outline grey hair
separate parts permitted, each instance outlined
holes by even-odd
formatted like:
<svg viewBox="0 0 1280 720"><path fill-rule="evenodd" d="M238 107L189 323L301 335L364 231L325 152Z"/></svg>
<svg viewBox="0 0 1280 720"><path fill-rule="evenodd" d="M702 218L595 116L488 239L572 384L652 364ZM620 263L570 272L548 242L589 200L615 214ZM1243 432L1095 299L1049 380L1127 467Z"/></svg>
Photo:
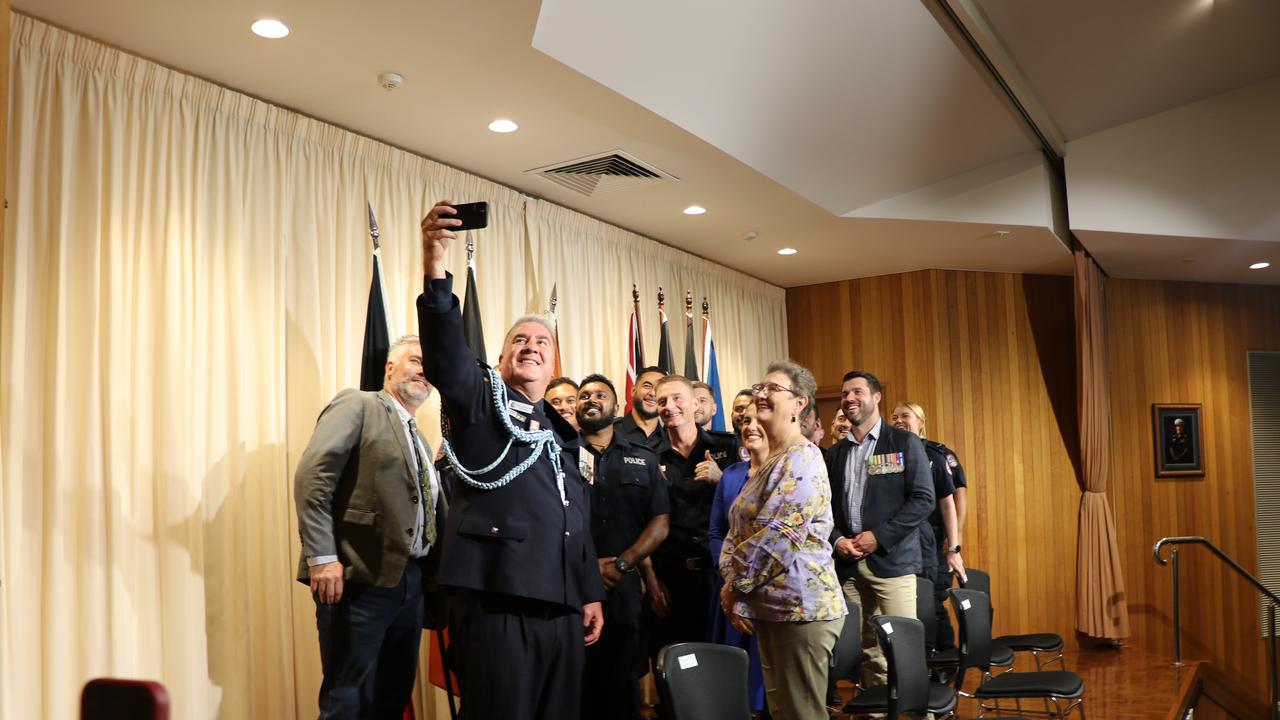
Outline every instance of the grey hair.
<svg viewBox="0 0 1280 720"><path fill-rule="evenodd" d="M802 417L806 417L817 410L816 393L817 386L815 377L811 371L790 359L773 361L766 370L766 375L776 372L781 372L790 378L792 387L797 391L797 395L804 396L807 400L806 406L802 411Z"/></svg>
<svg viewBox="0 0 1280 720"><path fill-rule="evenodd" d="M547 316L539 314L529 314L519 317L516 321L512 323L504 337L503 346L504 351L509 343L516 328L524 324L535 323L540 325L545 328L550 336L554 339L556 338L556 332L552 322Z"/></svg>
<svg viewBox="0 0 1280 720"><path fill-rule="evenodd" d="M411 345L417 345L421 346L419 335L409 334L400 336L391 345L388 350L387 357L388 361L394 361L404 349Z"/></svg>

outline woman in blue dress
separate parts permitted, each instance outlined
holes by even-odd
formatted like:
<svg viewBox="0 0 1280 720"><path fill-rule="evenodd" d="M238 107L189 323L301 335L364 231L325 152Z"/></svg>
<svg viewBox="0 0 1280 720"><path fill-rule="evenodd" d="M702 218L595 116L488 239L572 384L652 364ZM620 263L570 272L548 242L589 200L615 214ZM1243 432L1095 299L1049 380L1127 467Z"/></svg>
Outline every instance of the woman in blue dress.
<svg viewBox="0 0 1280 720"><path fill-rule="evenodd" d="M742 452L749 458L725 469L714 494L709 527L710 551L713 562L718 562L726 533L729 527L728 511L746 482L749 468L759 465L769 454L767 441L759 425L752 422L744 434L742 424L735 421L734 426ZM755 636L742 633L733 628L721 609L719 602L712 602L708 641L741 648L749 653L748 689L750 708L764 719L768 717L759 653ZM714 597L718 599L723 581L717 572ZM757 410L752 402L743 413L754 416Z"/></svg>

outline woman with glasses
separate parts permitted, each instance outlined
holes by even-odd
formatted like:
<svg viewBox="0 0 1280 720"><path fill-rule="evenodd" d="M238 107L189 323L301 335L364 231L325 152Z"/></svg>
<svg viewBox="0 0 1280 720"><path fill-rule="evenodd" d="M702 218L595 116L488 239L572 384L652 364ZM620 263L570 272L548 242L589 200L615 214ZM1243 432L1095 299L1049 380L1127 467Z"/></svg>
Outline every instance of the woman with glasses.
<svg viewBox="0 0 1280 720"><path fill-rule="evenodd" d="M729 510L729 530L720 553L720 570L725 582L721 595L722 608L738 631L757 634L768 706L775 720L825 720L828 714L824 703L829 662L847 610L835 571L829 539L833 529L830 489L822 453L802 435L800 421L817 389L813 373L789 360L772 363L763 382L754 386L756 419L768 447L768 455L748 472L748 480Z"/></svg>
<svg viewBox="0 0 1280 720"><path fill-rule="evenodd" d="M729 528L729 509L746 483L751 470L759 468L768 455L768 443L756 419L757 411L754 402L745 405L739 413L736 398L733 425L741 449L748 458L725 469L714 494L708 535L712 559L718 560ZM758 645L753 635L741 632L733 626L718 602L712 604L709 641L741 648L747 651L749 656L748 695L750 707L753 712L763 711L762 718L768 718ZM722 580L716 588L717 594L721 590ZM748 391L750 397L754 400L754 392Z"/></svg>

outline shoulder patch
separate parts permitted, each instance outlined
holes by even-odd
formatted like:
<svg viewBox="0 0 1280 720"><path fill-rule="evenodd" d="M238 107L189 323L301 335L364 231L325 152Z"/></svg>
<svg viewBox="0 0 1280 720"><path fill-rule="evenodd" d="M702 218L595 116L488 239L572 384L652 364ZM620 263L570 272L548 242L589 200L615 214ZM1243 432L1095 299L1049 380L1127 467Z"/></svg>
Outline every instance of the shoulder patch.
<svg viewBox="0 0 1280 720"><path fill-rule="evenodd" d="M957 459L954 454L948 454L946 458L947 467L955 469L959 464Z"/></svg>

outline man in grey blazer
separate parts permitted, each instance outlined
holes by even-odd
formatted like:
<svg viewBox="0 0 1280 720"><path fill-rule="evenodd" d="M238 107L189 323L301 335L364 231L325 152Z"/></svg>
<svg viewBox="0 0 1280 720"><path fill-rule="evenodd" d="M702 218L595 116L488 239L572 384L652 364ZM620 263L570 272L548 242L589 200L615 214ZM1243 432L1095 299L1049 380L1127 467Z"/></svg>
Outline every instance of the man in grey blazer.
<svg viewBox="0 0 1280 720"><path fill-rule="evenodd" d="M873 615L890 615L916 617L916 574L922 571L922 560L918 528L936 505L930 467L922 442L915 434L892 426L882 420L878 407L882 396L880 381L871 373L853 370L843 377L841 406L852 427L845 439L837 443L827 458L835 525L832 542L835 565L847 599L860 605L863 620L862 639L869 659L862 664L864 688L886 683L887 665L870 621Z"/></svg>
<svg viewBox="0 0 1280 720"><path fill-rule="evenodd" d="M348 389L340 392L322 412L295 474L295 496L302 546L297 579L310 586L315 602L323 675L319 699L320 719L401 718L414 684L422 627L439 627L444 619L432 616L439 538L445 523L446 503L431 461L433 454L418 429L414 414L432 391L423 373L421 348L416 335L398 339L389 351L383 391L367 392Z"/></svg>

